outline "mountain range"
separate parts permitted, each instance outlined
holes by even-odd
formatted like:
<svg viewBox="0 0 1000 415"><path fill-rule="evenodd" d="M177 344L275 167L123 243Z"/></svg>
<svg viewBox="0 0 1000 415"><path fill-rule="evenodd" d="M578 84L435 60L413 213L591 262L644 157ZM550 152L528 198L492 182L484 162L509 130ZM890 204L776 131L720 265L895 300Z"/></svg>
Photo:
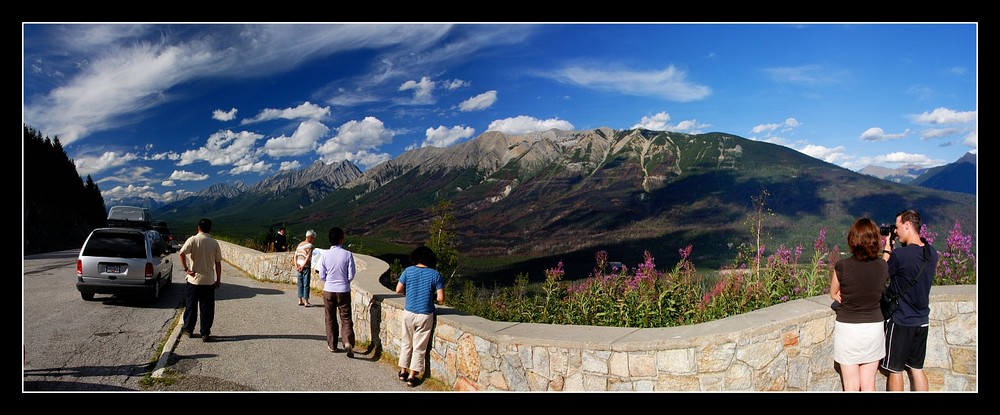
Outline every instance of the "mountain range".
<svg viewBox="0 0 1000 415"><path fill-rule="evenodd" d="M747 220L759 206L765 221L762 229L769 253L781 245L810 247L821 228L826 230L831 245L845 246L846 229L860 216L888 224L901 209L912 207L921 211L925 223L944 234L957 220L969 234L976 230L976 196L886 181L830 164L785 147L724 133L688 134L637 129L627 130L597 129L574 131L552 130L515 136L493 131L448 148L425 147L411 150L362 172L348 162L331 165L313 164L300 171L282 172L248 189L239 182L227 196L216 190L159 207L153 214L158 219L193 223L206 214L230 233L252 235L270 226L287 225L293 237L308 228L321 230L340 225L352 236L362 236L413 247L427 240L432 205L444 198L452 202L458 246L462 255L495 265L477 267L473 273L506 272L517 263L539 271L565 259L567 270L587 275L596 250L607 250L610 259L630 264L641 261L643 251L651 251L660 266L671 266L679 257L678 250L692 244L694 263L716 268L732 261L741 243L748 243L752 232Z"/></svg>
<svg viewBox="0 0 1000 415"><path fill-rule="evenodd" d="M889 168L871 165L859 170L859 173L865 174L898 183L911 184L940 190L953 191L972 194L976 194L977 176L977 155L969 152L953 163L928 169L928 168L911 167Z"/></svg>

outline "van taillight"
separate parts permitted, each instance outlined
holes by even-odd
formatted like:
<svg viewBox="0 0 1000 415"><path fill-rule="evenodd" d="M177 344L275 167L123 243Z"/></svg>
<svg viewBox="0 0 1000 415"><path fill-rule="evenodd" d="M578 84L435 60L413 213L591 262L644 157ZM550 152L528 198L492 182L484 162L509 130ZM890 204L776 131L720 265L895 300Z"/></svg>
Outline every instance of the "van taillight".
<svg viewBox="0 0 1000 415"><path fill-rule="evenodd" d="M153 264L149 262L147 262L145 268L145 278L148 279L152 278L154 275L154 271Z"/></svg>
<svg viewBox="0 0 1000 415"><path fill-rule="evenodd" d="M78 259L76 263L76 271L78 276L82 276L82 260Z"/></svg>

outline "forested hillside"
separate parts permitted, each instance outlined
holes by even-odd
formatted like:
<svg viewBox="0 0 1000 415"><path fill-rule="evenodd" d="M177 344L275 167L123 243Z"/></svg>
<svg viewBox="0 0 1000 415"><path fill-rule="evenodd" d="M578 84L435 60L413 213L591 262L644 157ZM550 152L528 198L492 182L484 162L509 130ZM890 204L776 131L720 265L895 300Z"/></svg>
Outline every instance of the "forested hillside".
<svg viewBox="0 0 1000 415"><path fill-rule="evenodd" d="M43 137L42 133L24 125L23 164L23 198L22 227L24 239L23 249L24 255L68 249L79 248L92 229L106 225L106 209L99 189L90 176L84 181L77 173L75 166L65 152L58 138Z"/></svg>

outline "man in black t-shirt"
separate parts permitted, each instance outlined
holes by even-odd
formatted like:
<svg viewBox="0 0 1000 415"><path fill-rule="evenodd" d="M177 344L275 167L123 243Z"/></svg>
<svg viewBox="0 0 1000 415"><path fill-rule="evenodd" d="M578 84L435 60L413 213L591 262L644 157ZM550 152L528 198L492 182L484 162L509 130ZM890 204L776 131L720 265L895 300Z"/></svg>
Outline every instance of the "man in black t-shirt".
<svg viewBox="0 0 1000 415"><path fill-rule="evenodd" d="M886 237L883 254L888 264L889 278L888 292L899 297L899 306L885 324L886 357L881 360L880 367L889 372L887 387L887 391L903 391L902 373L904 369L910 372L912 382L911 389L917 391L928 391L928 381L923 369L925 357L929 323L929 294L935 275L938 253L920 234L921 222L920 216L915 210L905 210L897 215L895 221L895 231L902 246L893 249L894 242L892 233Z"/></svg>

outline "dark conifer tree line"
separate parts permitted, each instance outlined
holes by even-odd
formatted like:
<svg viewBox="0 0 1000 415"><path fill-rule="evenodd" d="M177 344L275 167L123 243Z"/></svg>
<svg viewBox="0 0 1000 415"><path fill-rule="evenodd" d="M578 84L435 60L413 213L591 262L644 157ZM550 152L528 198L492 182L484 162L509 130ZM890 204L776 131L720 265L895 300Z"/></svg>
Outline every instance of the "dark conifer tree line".
<svg viewBox="0 0 1000 415"><path fill-rule="evenodd" d="M84 179L79 176L72 161L65 152L58 138L51 138L30 127L24 125L23 194L23 208L24 254L30 254L69 249L78 249L92 229L107 225L105 204L99 188L89 175Z"/></svg>

